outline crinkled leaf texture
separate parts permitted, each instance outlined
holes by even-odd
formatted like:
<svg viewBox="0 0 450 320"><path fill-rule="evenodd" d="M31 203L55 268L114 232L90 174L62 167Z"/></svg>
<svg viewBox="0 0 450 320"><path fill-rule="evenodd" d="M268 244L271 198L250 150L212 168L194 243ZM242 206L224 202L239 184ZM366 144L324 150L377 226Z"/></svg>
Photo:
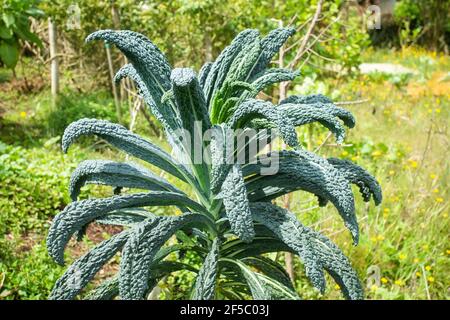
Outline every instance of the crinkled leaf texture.
<svg viewBox="0 0 450 320"><path fill-rule="evenodd" d="M163 53L146 37L136 32L120 30L101 30L90 35L86 41L98 39L115 45L130 61L117 72L115 81L128 77L134 82L139 94L164 130L172 151L168 152L120 125L101 120L81 119L68 126L62 138L63 152L80 136L94 135L127 154L141 160L140 164L98 160L83 161L71 176L69 191L73 202L54 218L47 237L48 253L58 264L64 264L64 250L72 236L82 237L90 223L118 226L120 232L101 242L71 264L52 290L50 299L73 299L80 295L87 299L145 299L162 278L175 271L186 270L197 274L189 293L191 298L201 300L221 298L240 299L251 296L255 299L300 299L282 264L263 255L270 252L287 251L298 255L312 284L323 292L325 288L324 271L328 272L339 285L347 299L362 299L363 293L361 285L347 258L328 238L301 224L293 214L271 203L275 198L297 190L306 191L317 195L321 207L330 201L336 208L357 244L359 233L351 184L357 184L365 202L373 198L376 206L383 200L380 185L368 172L347 160L325 159L300 148L296 127L317 122L331 131L339 144L345 139L345 128L355 126L354 116L323 95L290 96L276 105L258 98L273 85L283 81L293 81L299 71L268 67L286 40L295 33L295 28L278 28L262 38L257 30L244 30L222 52L215 61L204 64L198 74L190 68L172 68ZM120 271L85 295L83 289L115 255L120 255ZM86 184L99 184L112 187L115 196L77 201L81 190ZM261 149L273 140L276 131L292 150L254 154L251 143L256 142ZM176 254L180 261L189 250L203 259L200 269L173 259ZM156 207L173 206L173 215L156 215ZM256 129L268 129L251 136L240 145L241 140ZM200 138L208 133L212 129L211 142ZM266 170L269 165L279 168L268 175ZM179 179L180 187L172 185L172 179ZM152 171L153 166L161 170L161 174ZM167 173L171 178L162 178ZM176 243L167 240L173 237Z"/></svg>
<svg viewBox="0 0 450 320"><path fill-rule="evenodd" d="M63 275L56 283L50 295L50 299L61 300L69 300L74 298L95 275L107 261L111 259L121 248L127 240L128 236L128 232L123 232L114 236L110 239L104 241L92 249L87 253L73 263Z"/></svg>
<svg viewBox="0 0 450 320"><path fill-rule="evenodd" d="M137 135L132 133L124 127L120 125L111 123L107 121L92 119L81 119L69 125L65 131L62 140L62 149L66 152L71 144L79 137L85 135L96 135L105 140L117 148L122 150L136 157L148 162L173 175L182 180L186 180L190 175L187 169L181 164L180 164L167 153L155 145L149 142Z"/></svg>
<svg viewBox="0 0 450 320"><path fill-rule="evenodd" d="M122 30L100 30L89 35L86 40L88 42L94 40L103 40L113 44L122 51L131 63L132 67L122 72L124 75L129 76L136 81L146 101L155 117L161 122L167 134L171 137L170 141L174 142L174 146L177 145L176 136L174 132L181 127L173 101L162 102L162 96L171 89L170 77L171 71L171 67L163 53L147 38L141 34L132 31ZM117 76L119 78L124 76Z"/></svg>
<svg viewBox="0 0 450 320"><path fill-rule="evenodd" d="M241 169L239 165L235 163L229 171L227 176L224 181L219 197L222 198L225 209L226 215L230 223L232 229L239 238L250 243L254 236L253 223L246 191Z"/></svg>
<svg viewBox="0 0 450 320"><path fill-rule="evenodd" d="M256 220L264 225L274 233L278 238L303 259L307 274L313 284L323 291L324 289L324 279L322 273L316 268L324 268L334 279L340 286L343 293L347 298L354 299L362 299L363 295L363 291L357 275L351 266L348 260L338 247L331 242L328 238L302 225L293 214L286 210L268 203L253 203L251 208ZM306 261L311 259L314 263Z"/></svg>
<svg viewBox="0 0 450 320"><path fill-rule="evenodd" d="M253 99L249 99L237 107L230 121L230 126L235 129L243 127L253 119L262 117L275 124L286 144L292 147L298 147L298 140L295 128L288 117L285 115L284 111L279 108L274 108L272 104L264 101Z"/></svg>
<svg viewBox="0 0 450 320"><path fill-rule="evenodd" d="M64 264L63 252L71 236L83 226L98 218L112 211L127 208L150 206L166 206L177 205L189 207L194 210L205 212L205 210L202 206L190 199L185 195L171 192L156 191L147 193L138 193L126 195L121 195L103 199L91 199L74 202L69 205L60 213L54 219L47 238L47 246L49 253L55 261L60 264Z"/></svg>
<svg viewBox="0 0 450 320"><path fill-rule="evenodd" d="M273 161L278 161L278 173L275 175L268 175L260 176L261 168L266 161L260 156L258 164L250 164L244 168L244 176L249 176L246 184L250 201L267 201L287 193L297 190L303 190L317 195L321 201L328 200L332 202L338 210L346 225L352 234L355 243L357 243L359 232L355 213L354 198L349 181L333 166L326 160L317 156L312 153L304 151L299 152L293 151L283 151L281 152L275 152L269 155Z"/></svg>
<svg viewBox="0 0 450 320"><path fill-rule="evenodd" d="M86 184L101 184L119 187L135 188L158 191L169 191L181 193L181 191L162 178L154 174L150 171L135 164L127 163L122 163L104 160L86 160L81 163L72 174L69 186L69 190L72 200L76 201L82 187Z"/></svg>
<svg viewBox="0 0 450 320"><path fill-rule="evenodd" d="M120 265L119 291L122 298L132 300L145 298L148 287L148 281L151 276L151 265L157 252L161 247L175 232L186 224L201 223L208 223L207 217L200 214L187 213L180 216L160 217L156 217L138 225L133 229L128 240L125 245L123 250L123 254Z"/></svg>
<svg viewBox="0 0 450 320"><path fill-rule="evenodd" d="M208 254L205 259L196 279L192 298L196 300L210 300L214 298L215 292L217 273L218 269L219 249L219 241L216 237L213 241L210 252Z"/></svg>

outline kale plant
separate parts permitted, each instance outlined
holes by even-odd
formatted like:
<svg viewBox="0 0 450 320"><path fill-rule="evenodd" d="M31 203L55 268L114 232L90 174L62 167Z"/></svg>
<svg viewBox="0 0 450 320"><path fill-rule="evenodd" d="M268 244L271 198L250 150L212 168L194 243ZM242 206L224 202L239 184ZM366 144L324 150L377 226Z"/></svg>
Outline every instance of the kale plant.
<svg viewBox="0 0 450 320"><path fill-rule="evenodd" d="M130 61L116 75L117 80L128 77L134 80L142 97L163 128L173 150L172 155L120 125L96 119L81 119L71 124L65 131L61 142L64 152L79 136L96 135L118 149L157 168L178 179L188 192L184 192L146 167L132 163L95 160L83 161L72 175L69 188L73 202L54 218L47 240L49 254L58 264L64 264L64 250L71 236L81 237L88 224L94 223L123 226L123 231L100 243L73 263L56 283L50 299L74 299L106 263L121 251L119 273L100 284L84 297L91 299L145 299L161 279L172 272L184 269L197 272L190 299L239 299L250 295L255 299L299 299L298 295L282 266L267 257L265 253L283 251L292 252L300 257L311 284L323 292L325 288L324 270L338 283L346 299L363 299L363 289L349 261L337 246L321 234L301 224L293 213L275 205L272 200L297 190L307 191L317 196L320 206L332 202L352 235L354 243L358 243L358 227L351 184L357 184L365 201L381 202L381 189L376 180L362 168L350 162L333 158L324 159L300 147L295 128L316 121L328 128L341 143L345 134L344 126L353 127L355 123L353 115L322 95L292 96L275 105L257 98L258 93L273 84L294 79L298 72L267 67L282 45L295 31L289 28L279 28L262 38L257 30L246 30L240 33L215 61L204 65L198 75L190 68L172 68L157 47L143 35L129 31L102 30L91 34L86 41L100 39L116 45ZM108 198L77 201L81 188L87 184L111 185L116 194ZM169 254L181 254L192 250L204 259L199 270L183 263L166 259ZM278 134L290 150L251 153L252 143L257 142L260 149L273 142L274 133ZM172 206L174 214L167 216L153 214L150 209L155 206ZM268 174L265 170L275 163L275 170ZM165 243L174 236L178 242Z"/></svg>

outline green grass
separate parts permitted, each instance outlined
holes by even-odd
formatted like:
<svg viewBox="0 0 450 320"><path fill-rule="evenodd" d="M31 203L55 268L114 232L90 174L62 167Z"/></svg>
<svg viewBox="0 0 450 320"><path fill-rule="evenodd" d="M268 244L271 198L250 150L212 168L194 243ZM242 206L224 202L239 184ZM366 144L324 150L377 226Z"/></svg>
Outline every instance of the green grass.
<svg viewBox="0 0 450 320"><path fill-rule="evenodd" d="M305 86L293 88L306 93L319 89L339 101L370 99L365 103L345 106L356 115L357 126L349 132L344 146L336 146L332 137L325 142L328 132L316 125L298 130L306 146L313 149L326 142L319 152L322 156L337 156L350 159L366 168L380 180L384 194L384 203L379 207L363 204L356 188L357 210L361 228L361 241L357 247L352 246L350 237L333 207L317 208L316 198L300 191L293 196L292 208L303 222L331 237L346 252L366 287L366 297L372 299L448 299L450 245L448 241L449 226L448 193L449 169L448 164L449 82L439 81L450 68L450 59L416 49L409 49L403 52L387 51L372 51L367 53L365 61L398 63L419 70L419 75L400 81L382 75L363 76L352 79L325 79L311 87ZM122 159L123 155L107 148L96 139L88 139L74 147L64 156L59 148L59 133L67 123L83 116L104 118L114 120L114 109L111 98L104 92L94 92L88 95L78 94L68 90L59 110L52 119L47 88L40 92L23 95L10 91L1 93L3 114L1 119L0 178L2 186L0 202L0 299L42 299L47 297L53 283L63 270L48 258L43 241L50 220L68 201L67 186L70 173L80 161L89 158ZM322 296L306 281L300 262L295 259L297 289L303 298L340 299L340 293L330 279L326 294ZM191 274L176 273L161 284L163 298L182 298L189 289ZM81 197L87 197L92 192L96 195L109 195L111 190L100 187L87 187ZM89 241L77 247L72 244L68 254L69 261L80 254L93 241ZM149 132L141 115L135 130L145 134ZM157 213L164 214L169 213L164 209L157 209ZM165 142L152 137L154 141L165 146ZM1 78L8 79L7 73L1 71ZM272 256L282 261L284 255ZM192 257L188 256L185 262L192 262Z"/></svg>
<svg viewBox="0 0 450 320"><path fill-rule="evenodd" d="M367 206L358 198L357 209L361 227L361 243L356 248L351 245L350 237L331 208L316 209L300 214L302 220L311 223L328 235L345 251L365 283L367 297L375 299L448 299L450 245L448 241L449 224L448 191L449 172L448 161L449 142L448 135L450 82L439 82L434 79L450 68L449 58L435 57L431 52L425 56L432 61L433 71L425 77L423 71L401 87L387 79L375 81L368 76L337 84L327 83L330 88L338 88L340 100L370 99L367 103L347 106L355 115L358 124L350 132L343 147L335 147L332 140L319 151L322 156L338 156L350 159L366 168L380 180L385 199L379 209L372 204ZM423 51L409 50L405 52L377 53L377 61L396 61L408 66L411 61L416 61L415 66L421 68L419 61L423 60ZM294 208L299 212L313 206L316 202L306 202L312 196L300 193L294 196ZM315 127L313 149L322 143L328 133ZM332 285L325 297L339 297L338 291ZM299 287L306 288L305 281L299 280ZM330 215L334 215L333 220L326 220ZM309 137L305 130L304 136Z"/></svg>
<svg viewBox="0 0 450 320"><path fill-rule="evenodd" d="M0 257L0 285L2 288L0 295L0 299L46 299L56 280L62 275L64 268L56 265L54 263L48 255L45 245L45 241L39 240L40 236L35 239L32 238L27 241L10 238L5 241L5 239L0 240L0 248L1 252Z"/></svg>

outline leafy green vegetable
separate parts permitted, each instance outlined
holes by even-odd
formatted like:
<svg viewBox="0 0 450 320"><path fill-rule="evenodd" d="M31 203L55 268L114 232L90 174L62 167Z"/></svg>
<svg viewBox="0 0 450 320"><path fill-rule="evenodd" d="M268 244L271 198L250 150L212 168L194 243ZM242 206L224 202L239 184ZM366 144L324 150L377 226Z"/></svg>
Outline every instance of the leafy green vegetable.
<svg viewBox="0 0 450 320"><path fill-rule="evenodd" d="M273 199L299 189L316 194L320 204L333 203L357 244L359 233L351 184L358 185L365 201L372 197L377 205L382 201L381 190L376 180L360 167L342 160L321 158L313 153L300 149L295 127L317 121L332 131L341 143L345 137L344 126L354 127L353 115L322 95L288 97L277 105L256 98L258 93L269 85L293 79L298 73L290 70L267 68L279 49L294 32L292 28L280 28L261 39L258 30L246 30L240 33L215 61L204 65L198 75L190 68L177 68L172 70L166 58L150 40L135 32L106 30L93 33L87 40L99 39L115 44L131 61L117 73L116 81L128 76L136 82L142 97L165 130L173 156L150 142L120 126L107 121L82 119L69 125L61 139L64 152L81 135L95 135L117 148L159 169L184 183L188 190L186 194L147 168L133 164L101 160L82 162L72 175L69 189L73 200L53 221L47 239L48 252L56 262L63 264L64 249L75 232L79 237L91 222L121 226L121 232L102 242L72 264L56 284L51 299L74 299L108 260L121 250L120 271L87 295L86 299L145 299L161 278L175 271L192 272L196 276L191 285L191 297L195 299L240 298L251 296L255 299L300 299L281 264L263 255L270 252L288 251L298 255L304 263L307 277L322 292L325 288L324 271L328 272L340 286L345 298L360 299L364 296L360 283L347 258L329 239L301 224L293 214L269 202ZM90 183L108 185L120 194L107 198L76 201L81 188ZM272 129L276 129L286 144L296 150L282 150L263 155L251 154L251 141L265 147L270 142ZM194 252L200 263L193 265L166 260L171 253L181 256ZM155 214L154 206L175 206L183 213L166 216ZM211 138L196 145L203 157L199 160L188 142L189 137L196 141L208 133ZM256 128L268 129L268 132L259 132L239 147L239 139ZM270 175L262 174L270 159L278 168ZM238 162L241 152L247 156L244 163ZM177 239L177 244L165 245L170 238ZM129 189L144 189L148 192L133 193ZM77 286L70 287L75 278Z"/></svg>

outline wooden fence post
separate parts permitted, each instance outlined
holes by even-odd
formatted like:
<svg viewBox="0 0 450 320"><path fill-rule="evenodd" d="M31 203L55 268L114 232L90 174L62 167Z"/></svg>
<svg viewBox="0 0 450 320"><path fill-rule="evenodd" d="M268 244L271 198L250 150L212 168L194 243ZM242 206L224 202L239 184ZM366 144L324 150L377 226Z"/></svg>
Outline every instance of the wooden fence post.
<svg viewBox="0 0 450 320"><path fill-rule="evenodd" d="M49 41L50 50L51 70L51 90L53 107L57 106L56 105L57 98L59 91L59 70L58 66L57 47L57 42L56 23L50 18L48 19Z"/></svg>

